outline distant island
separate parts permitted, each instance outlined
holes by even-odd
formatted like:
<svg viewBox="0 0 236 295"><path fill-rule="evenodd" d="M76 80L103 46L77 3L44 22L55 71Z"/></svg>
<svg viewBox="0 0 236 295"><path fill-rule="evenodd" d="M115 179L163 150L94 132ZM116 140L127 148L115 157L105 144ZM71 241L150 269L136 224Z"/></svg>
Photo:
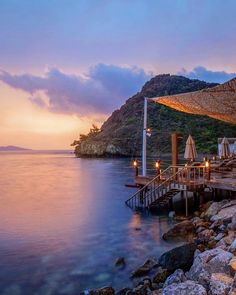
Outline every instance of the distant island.
<svg viewBox="0 0 236 295"><path fill-rule="evenodd" d="M30 151L31 149L24 148L16 146L0 146L0 151Z"/></svg>

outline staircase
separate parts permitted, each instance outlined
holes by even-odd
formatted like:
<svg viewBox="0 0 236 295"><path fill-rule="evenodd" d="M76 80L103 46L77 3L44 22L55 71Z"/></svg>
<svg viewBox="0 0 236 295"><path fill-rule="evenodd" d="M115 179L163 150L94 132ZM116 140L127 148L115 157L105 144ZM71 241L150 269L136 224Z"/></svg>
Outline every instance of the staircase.
<svg viewBox="0 0 236 295"><path fill-rule="evenodd" d="M155 177L149 182L139 190L126 201L126 205L132 209L137 210L150 209L151 206L158 205L162 205L168 202L178 193L183 190L187 190L183 180L186 178L186 167L180 166L170 166L160 174Z"/></svg>

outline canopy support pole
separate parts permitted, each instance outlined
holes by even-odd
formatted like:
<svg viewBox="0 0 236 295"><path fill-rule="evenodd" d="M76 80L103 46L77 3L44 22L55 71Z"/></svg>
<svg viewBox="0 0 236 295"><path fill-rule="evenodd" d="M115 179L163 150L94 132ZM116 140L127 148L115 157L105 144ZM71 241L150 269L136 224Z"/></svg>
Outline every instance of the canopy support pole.
<svg viewBox="0 0 236 295"><path fill-rule="evenodd" d="M144 113L143 130L143 136L142 153L142 176L146 176L146 147L147 131L147 101L147 97L144 97Z"/></svg>

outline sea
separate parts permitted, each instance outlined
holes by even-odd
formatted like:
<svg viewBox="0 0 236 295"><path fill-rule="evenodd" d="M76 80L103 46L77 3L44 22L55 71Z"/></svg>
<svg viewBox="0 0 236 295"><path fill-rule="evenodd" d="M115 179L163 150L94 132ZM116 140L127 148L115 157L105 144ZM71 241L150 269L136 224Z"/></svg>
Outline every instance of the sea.
<svg viewBox="0 0 236 295"><path fill-rule="evenodd" d="M75 158L72 152L49 152L45 151L33 152L0 152L0 294L7 295L29 295L73 294L107 286L112 286L117 290L135 285L136 281L131 279L131 273L149 257L158 257L163 253L176 245L162 241L162 235L173 225L166 215L155 215L136 213L125 205L125 200L134 193L134 189L125 187L126 183L132 183L135 172L131 165L130 159L85 159ZM124 257L126 263L124 267L115 266L116 258Z"/></svg>

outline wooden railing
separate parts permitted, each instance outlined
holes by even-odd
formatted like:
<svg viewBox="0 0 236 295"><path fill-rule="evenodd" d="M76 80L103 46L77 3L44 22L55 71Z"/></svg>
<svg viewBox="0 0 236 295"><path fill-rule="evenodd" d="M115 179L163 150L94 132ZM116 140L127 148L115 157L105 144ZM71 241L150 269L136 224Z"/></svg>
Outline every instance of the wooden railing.
<svg viewBox="0 0 236 295"><path fill-rule="evenodd" d="M161 173L155 177L144 186L136 192L126 201L126 205L133 209L138 209L147 208L154 202L159 198L164 196L166 193L172 189L185 190L189 184L193 187L200 183L204 184L207 179L207 172L205 166L170 166Z"/></svg>

